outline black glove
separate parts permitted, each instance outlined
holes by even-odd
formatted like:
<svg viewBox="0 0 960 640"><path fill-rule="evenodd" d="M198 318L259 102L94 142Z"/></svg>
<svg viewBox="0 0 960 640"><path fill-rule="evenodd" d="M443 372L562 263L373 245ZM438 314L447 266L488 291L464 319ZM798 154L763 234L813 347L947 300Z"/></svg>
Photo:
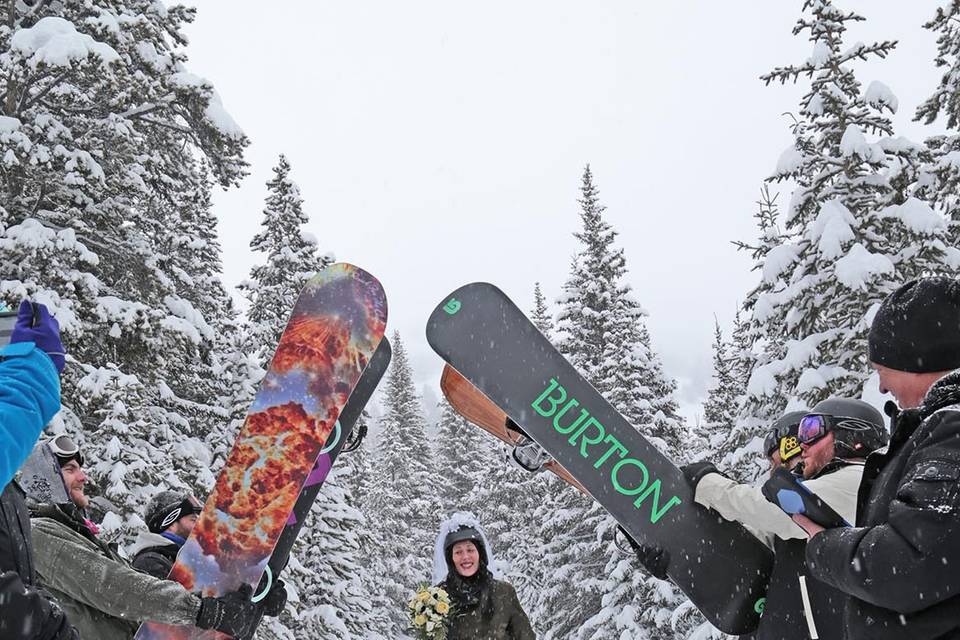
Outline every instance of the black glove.
<svg viewBox="0 0 960 640"><path fill-rule="evenodd" d="M219 597L207 597L201 598L201 606L197 618L197 627L204 629L213 629L234 637L243 637L249 633L249 628L259 620L260 614L260 607L251 601L252 589L249 585L244 584L237 591L231 592Z"/></svg>
<svg viewBox="0 0 960 640"><path fill-rule="evenodd" d="M0 636L14 640L27 640L33 638L50 638L54 640L79 640L79 633L68 623L65 615L58 605L46 597L44 593L24 586L18 574L12 571L0 574Z"/></svg>
<svg viewBox="0 0 960 640"><path fill-rule="evenodd" d="M270 590L262 602L261 606L263 615L270 617L278 617L283 611L287 601L287 594L284 582L277 578L273 583Z"/></svg>
<svg viewBox="0 0 960 640"><path fill-rule="evenodd" d="M622 527L618 526L621 532L627 540L637 557L642 566L653 576L662 580L667 579L667 570L670 560L670 556L669 552L662 548L657 546L645 545L637 543L628 532L625 531Z"/></svg>
<svg viewBox="0 0 960 640"><path fill-rule="evenodd" d="M684 476L691 487L695 491L698 483L707 475L713 473L720 473L712 462L706 461L701 461L682 466L680 468Z"/></svg>

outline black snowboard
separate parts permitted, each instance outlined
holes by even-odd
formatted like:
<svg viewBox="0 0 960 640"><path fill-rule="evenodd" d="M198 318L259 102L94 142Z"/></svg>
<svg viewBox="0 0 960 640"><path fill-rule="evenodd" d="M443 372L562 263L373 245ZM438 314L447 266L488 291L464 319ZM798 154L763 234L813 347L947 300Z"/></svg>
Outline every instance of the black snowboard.
<svg viewBox="0 0 960 640"><path fill-rule="evenodd" d="M692 491L678 468L643 437L567 362L502 291L487 283L473 283L456 290L431 313L427 328L427 341L438 354L506 412L531 437L568 470L638 542L661 547L670 553L669 576L715 627L729 634L745 634L757 626L772 563L772 552L739 524L727 521L694 503Z"/></svg>
<svg viewBox="0 0 960 640"><path fill-rule="evenodd" d="M258 588L258 596L262 597L270 587L272 581L280 574L287 564L291 550L304 524L312 506L334 461L348 443L354 426L385 372L391 360L392 352L388 339L383 337L370 361L365 368L339 416L339 429L331 437L331 443L335 437L335 442L324 447L324 451L319 457L312 473L296 502L292 514L277 543ZM251 635L239 640L248 640L259 626L259 622L251 627Z"/></svg>

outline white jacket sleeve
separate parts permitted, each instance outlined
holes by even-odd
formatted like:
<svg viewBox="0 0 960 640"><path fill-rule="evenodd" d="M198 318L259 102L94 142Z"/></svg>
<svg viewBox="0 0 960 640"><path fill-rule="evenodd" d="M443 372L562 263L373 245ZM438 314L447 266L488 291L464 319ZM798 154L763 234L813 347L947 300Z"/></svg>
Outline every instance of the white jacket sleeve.
<svg viewBox="0 0 960 640"><path fill-rule="evenodd" d="M758 487L740 483L716 473L710 473L702 478L697 485L695 496L695 502L718 512L723 518L741 523L756 537L772 548L774 536L784 539L797 538L806 538L805 532L797 525L780 509L767 501Z"/></svg>
<svg viewBox="0 0 960 640"><path fill-rule="evenodd" d="M765 499L759 487L738 483L719 474L707 474L698 484L695 495L695 502L715 510L726 519L740 522L757 537L772 547L774 537L785 539L803 539L807 537L804 531L797 525L780 509ZM863 469L862 463L853 463L840 468L836 471L805 482L805 486L820 497L850 523L855 523L858 490Z"/></svg>

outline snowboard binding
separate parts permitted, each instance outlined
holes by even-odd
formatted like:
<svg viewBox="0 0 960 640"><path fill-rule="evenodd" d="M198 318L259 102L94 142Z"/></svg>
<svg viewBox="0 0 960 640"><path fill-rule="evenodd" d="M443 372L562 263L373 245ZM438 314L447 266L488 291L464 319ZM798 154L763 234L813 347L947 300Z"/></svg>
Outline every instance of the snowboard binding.
<svg viewBox="0 0 960 640"><path fill-rule="evenodd" d="M359 448L367 433L367 428L366 424L361 424L358 429L352 432L340 452L341 453L350 453L355 451Z"/></svg>
<svg viewBox="0 0 960 640"><path fill-rule="evenodd" d="M544 465L552 460L551 456L525 433L513 420L507 417L505 424L507 429L516 433L518 438L511 452L511 459L519 468L530 473L535 473L543 470Z"/></svg>

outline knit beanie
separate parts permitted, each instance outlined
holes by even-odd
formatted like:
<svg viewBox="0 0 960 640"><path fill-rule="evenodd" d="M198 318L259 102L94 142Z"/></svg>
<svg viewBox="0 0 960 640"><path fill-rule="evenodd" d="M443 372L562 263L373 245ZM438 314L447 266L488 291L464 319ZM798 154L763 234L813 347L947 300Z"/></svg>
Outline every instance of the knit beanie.
<svg viewBox="0 0 960 640"><path fill-rule="evenodd" d="M960 367L960 282L951 277L928 277L908 282L886 298L877 312L869 333L868 346L870 361L891 369L913 373L926 373L952 370Z"/></svg>

